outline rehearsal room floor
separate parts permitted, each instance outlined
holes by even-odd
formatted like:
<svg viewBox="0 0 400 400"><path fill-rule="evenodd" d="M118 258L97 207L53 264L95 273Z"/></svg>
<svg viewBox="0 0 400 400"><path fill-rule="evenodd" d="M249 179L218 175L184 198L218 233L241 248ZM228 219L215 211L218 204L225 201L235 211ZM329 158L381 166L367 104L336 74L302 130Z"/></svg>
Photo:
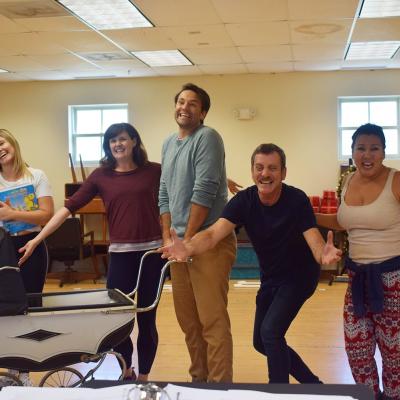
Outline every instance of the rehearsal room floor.
<svg viewBox="0 0 400 400"><path fill-rule="evenodd" d="M347 284L338 282L330 286L326 283L320 283L314 295L304 306L292 325L287 335L287 341L303 358L310 368L324 383L354 383L347 363L344 347L342 324L342 311L344 295ZM266 359L252 348L252 333L257 281L249 281L243 285L243 281L231 281L229 296L229 311L231 319L234 345L234 382L251 382L258 383L267 381ZM174 312L170 282L166 282L158 310L157 319L159 338L159 349L150 376L152 381L191 381L188 373L189 359L184 341L184 337L178 325ZM105 284L86 281L73 284L65 284L62 289L58 287L58 282L48 280L44 291L74 290L98 288L103 288ZM96 379L117 379L120 371L116 362L113 357L109 357L96 374ZM32 379L37 385L43 373L31 373ZM75 366L84 373L89 367L83 363ZM133 339L137 335L133 332Z"/></svg>

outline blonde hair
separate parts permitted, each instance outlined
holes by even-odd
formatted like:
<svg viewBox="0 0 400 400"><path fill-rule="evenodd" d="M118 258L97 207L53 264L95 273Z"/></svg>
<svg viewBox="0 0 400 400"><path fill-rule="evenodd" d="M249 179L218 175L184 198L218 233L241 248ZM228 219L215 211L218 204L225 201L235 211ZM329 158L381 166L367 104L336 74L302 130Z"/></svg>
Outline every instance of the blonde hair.
<svg viewBox="0 0 400 400"><path fill-rule="evenodd" d="M25 176L30 176L32 175L22 157L20 147L18 142L14 136L8 130L4 129L0 129L0 137L6 140L14 149L14 164L13 169L15 174L17 178L21 178ZM0 164L0 172L3 170Z"/></svg>

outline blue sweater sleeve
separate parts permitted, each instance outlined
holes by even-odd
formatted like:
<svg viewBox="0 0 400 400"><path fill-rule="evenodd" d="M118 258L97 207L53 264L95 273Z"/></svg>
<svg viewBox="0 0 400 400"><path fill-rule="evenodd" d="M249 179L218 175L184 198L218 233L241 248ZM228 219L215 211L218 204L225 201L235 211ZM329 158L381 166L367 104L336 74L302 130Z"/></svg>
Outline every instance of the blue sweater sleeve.
<svg viewBox="0 0 400 400"><path fill-rule="evenodd" d="M221 181L221 176L224 169L224 163L225 153L222 139L216 131L212 130L208 130L201 135L196 145L195 160L194 169L195 167L195 179L191 201L193 203L201 205L206 207L211 208L217 194Z"/></svg>
<svg viewBox="0 0 400 400"><path fill-rule="evenodd" d="M169 199L167 187L165 180L165 176L164 172L165 172L162 167L162 173L161 174L159 192L158 199L159 211L160 215L171 212L170 211L169 206ZM163 164L166 148L168 141L167 141L163 143L162 152L162 166L163 168L164 163Z"/></svg>

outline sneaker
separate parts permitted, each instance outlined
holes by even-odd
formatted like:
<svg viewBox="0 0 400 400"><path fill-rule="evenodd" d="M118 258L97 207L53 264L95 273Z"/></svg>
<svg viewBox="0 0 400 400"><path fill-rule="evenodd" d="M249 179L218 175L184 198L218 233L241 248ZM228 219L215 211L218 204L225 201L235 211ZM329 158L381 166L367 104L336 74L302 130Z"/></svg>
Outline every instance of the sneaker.
<svg viewBox="0 0 400 400"><path fill-rule="evenodd" d="M29 373L25 372L20 372L18 377L24 386L34 386L34 385L29 376Z"/></svg>

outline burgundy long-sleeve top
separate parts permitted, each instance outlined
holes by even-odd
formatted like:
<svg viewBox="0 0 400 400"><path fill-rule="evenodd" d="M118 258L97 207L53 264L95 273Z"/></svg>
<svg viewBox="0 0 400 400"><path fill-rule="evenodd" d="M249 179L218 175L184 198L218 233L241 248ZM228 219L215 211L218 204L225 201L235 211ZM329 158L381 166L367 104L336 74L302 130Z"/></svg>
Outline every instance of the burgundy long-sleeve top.
<svg viewBox="0 0 400 400"><path fill-rule="evenodd" d="M98 194L104 202L109 228L110 243L143 243L161 239L161 233L158 204L158 196L161 167L158 163L149 162L145 165L129 172L119 172L101 167L94 170L76 193L65 202L65 207L72 213L85 205Z"/></svg>

